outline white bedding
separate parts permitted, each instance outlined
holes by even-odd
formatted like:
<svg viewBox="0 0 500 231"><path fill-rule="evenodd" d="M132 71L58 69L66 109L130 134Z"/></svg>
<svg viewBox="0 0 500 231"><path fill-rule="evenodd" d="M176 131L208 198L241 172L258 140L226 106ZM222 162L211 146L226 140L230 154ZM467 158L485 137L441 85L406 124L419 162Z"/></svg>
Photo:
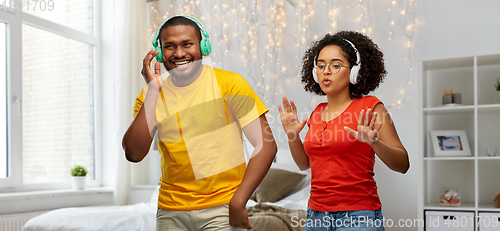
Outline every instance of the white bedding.
<svg viewBox="0 0 500 231"><path fill-rule="evenodd" d="M111 231L128 231L132 230L143 231L148 231L155 230L156 225L156 206L150 203L140 203L138 204L123 206L93 207L67 208L55 210L41 215L29 220L21 231Z"/></svg>
<svg viewBox="0 0 500 231"><path fill-rule="evenodd" d="M132 205L122 206L94 207L67 208L55 210L41 215L31 219L23 227L22 231L122 231L128 231L132 230L137 231L148 231L155 230L157 204L158 196L158 187L153 194L149 203L141 203ZM310 189L310 171L302 172L307 175L292 191L290 195L277 202L268 204L275 205L291 209L299 209L306 210ZM284 169L289 171L300 172L295 165L273 163L272 168ZM257 204L254 200L248 200L247 207Z"/></svg>

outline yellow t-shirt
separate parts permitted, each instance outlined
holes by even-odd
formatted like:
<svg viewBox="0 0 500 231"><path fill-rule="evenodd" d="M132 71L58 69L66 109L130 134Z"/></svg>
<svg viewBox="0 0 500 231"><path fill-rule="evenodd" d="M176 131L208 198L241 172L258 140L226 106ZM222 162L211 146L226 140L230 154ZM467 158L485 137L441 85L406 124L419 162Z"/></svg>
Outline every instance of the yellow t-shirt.
<svg viewBox="0 0 500 231"><path fill-rule="evenodd" d="M243 178L246 168L241 134L241 128L253 121L268 110L244 78L238 74L209 66L204 65L200 77L191 84L185 87L175 87L170 76L165 79L156 106L156 124L159 139L158 143L161 156L161 163L162 175L158 206L163 209L170 210L197 210L221 205L229 202ZM147 85L138 96L134 108L134 118L142 104L147 90Z"/></svg>

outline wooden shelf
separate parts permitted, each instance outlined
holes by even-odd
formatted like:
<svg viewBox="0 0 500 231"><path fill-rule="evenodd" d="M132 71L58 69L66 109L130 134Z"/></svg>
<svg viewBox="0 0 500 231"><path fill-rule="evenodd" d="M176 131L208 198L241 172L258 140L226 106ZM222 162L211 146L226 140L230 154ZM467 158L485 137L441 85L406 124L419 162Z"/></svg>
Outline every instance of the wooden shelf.
<svg viewBox="0 0 500 231"><path fill-rule="evenodd" d="M421 124L419 144L421 148L420 160L421 168L420 188L419 212L425 217L423 210L454 211L472 211L477 216L479 212L500 213L500 208L493 207L493 197L500 192L500 186L497 182L500 174L500 143L498 139L500 135L500 104L497 99L492 85L496 82L500 68L500 54L487 55L483 55L434 60L423 60L422 65L422 77L419 82L421 99ZM429 132L435 130L466 130L472 156L454 157L438 157L432 156L433 152L432 143L429 138ZM426 203L431 201L438 202L437 194L441 191L444 186L453 186L460 187L462 201L470 202L457 207L451 206L441 206L437 203ZM453 92L462 93L462 105L454 105L442 106L443 89L453 89ZM498 147L497 156L486 156L485 147ZM478 226L472 230L479 231Z"/></svg>
<svg viewBox="0 0 500 231"><path fill-rule="evenodd" d="M434 70L445 69L458 68L469 67L473 67L474 63L474 61L473 57L461 57L459 58L446 59L432 60L424 61L423 63L423 67L427 70Z"/></svg>
<svg viewBox="0 0 500 231"><path fill-rule="evenodd" d="M424 157L423 160L426 161L442 161L459 160L468 160L468 161L477 159L482 161L483 160L500 160L500 156L496 155L498 156L487 156L469 157Z"/></svg>
<svg viewBox="0 0 500 231"><path fill-rule="evenodd" d="M424 108L423 111L426 115L447 114L456 113L461 113L468 112L473 113L474 111L474 106L472 105L464 105L464 106L444 107L440 107Z"/></svg>
<svg viewBox="0 0 500 231"><path fill-rule="evenodd" d="M473 160L476 158L474 157L424 157L424 161L441 161L458 160Z"/></svg>
<svg viewBox="0 0 500 231"><path fill-rule="evenodd" d="M479 160L500 160L500 156L480 156L476 158Z"/></svg>
<svg viewBox="0 0 500 231"><path fill-rule="evenodd" d="M474 204L461 204L461 206L441 206L437 203L433 203L429 204L424 205L424 209L429 210L445 210L462 211L475 211L476 209Z"/></svg>
<svg viewBox="0 0 500 231"><path fill-rule="evenodd" d="M438 210L459 211L472 211L491 212L500 212L500 208L496 208L491 204L481 204L476 208L474 204L461 204L461 206L441 206L437 203L433 203L431 204L426 204L424 207L425 210Z"/></svg>
<svg viewBox="0 0 500 231"><path fill-rule="evenodd" d="M423 110L424 114L429 115L447 114L460 113L464 113L468 112L472 113L474 112L474 108L477 108L479 112L500 112L500 104L484 104L476 106L472 105L457 106L451 107L438 107L424 108Z"/></svg>
<svg viewBox="0 0 500 231"><path fill-rule="evenodd" d="M487 211L496 212L500 212L500 208L495 208L493 204L492 203L490 204L479 204L479 206L478 210L481 211Z"/></svg>
<svg viewBox="0 0 500 231"><path fill-rule="evenodd" d="M500 112L500 104L486 104L482 105L478 105L477 107L479 112Z"/></svg>

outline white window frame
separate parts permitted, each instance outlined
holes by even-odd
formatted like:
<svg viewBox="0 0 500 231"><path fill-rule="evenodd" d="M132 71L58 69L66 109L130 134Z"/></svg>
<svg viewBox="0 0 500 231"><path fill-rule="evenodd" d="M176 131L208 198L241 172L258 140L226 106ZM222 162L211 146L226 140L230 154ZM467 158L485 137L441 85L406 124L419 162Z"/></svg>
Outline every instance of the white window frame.
<svg viewBox="0 0 500 231"><path fill-rule="evenodd" d="M93 46L93 92L94 114L94 155L95 179L87 179L87 185L90 187L100 187L102 183L102 134L101 123L102 119L101 108L102 104L101 95L101 59L100 0L93 0L93 29L92 34L85 33L63 25L18 10L10 11L1 9L0 22L6 23L6 51L7 55L6 59L7 79L7 120L8 171L9 169L8 177L0 179L0 192L7 192L71 188L71 182L49 183L23 184L22 179L22 117L19 113L21 109L22 99L22 25L25 24Z"/></svg>

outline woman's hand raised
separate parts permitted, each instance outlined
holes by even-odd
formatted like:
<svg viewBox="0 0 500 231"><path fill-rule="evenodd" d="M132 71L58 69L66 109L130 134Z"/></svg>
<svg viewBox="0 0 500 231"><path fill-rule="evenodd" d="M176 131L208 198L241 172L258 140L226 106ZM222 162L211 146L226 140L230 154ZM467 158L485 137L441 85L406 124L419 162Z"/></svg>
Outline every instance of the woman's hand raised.
<svg viewBox="0 0 500 231"><path fill-rule="evenodd" d="M278 109L280 114L281 120L282 125L288 137L288 141L292 141L300 136L298 135L305 125L307 121L307 117L302 120L302 122L299 122L297 114L297 109L293 101L289 102L285 95L282 100L283 106L283 111L280 104L279 106L278 104Z"/></svg>
<svg viewBox="0 0 500 231"><path fill-rule="evenodd" d="M378 141L379 135L379 131L383 124L375 121L379 113L371 113L371 109L368 109L365 115L364 110L361 111L358 121L357 131L354 130L346 126L344 130L354 137L359 141L369 144L370 146L374 144ZM369 119L371 115L371 120Z"/></svg>

